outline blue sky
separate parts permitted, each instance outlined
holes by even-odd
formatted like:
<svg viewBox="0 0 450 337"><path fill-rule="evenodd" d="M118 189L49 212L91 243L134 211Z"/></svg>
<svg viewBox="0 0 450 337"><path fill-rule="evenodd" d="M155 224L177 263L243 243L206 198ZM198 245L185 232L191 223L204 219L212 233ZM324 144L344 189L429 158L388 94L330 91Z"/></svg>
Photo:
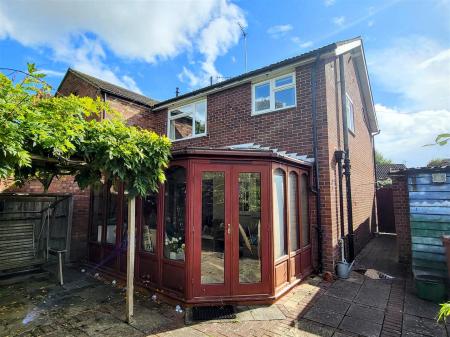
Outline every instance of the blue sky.
<svg viewBox="0 0 450 337"><path fill-rule="evenodd" d="M183 93L207 84L211 75L215 78L234 76L244 71L244 51L238 22L245 26L248 34L248 69L250 70L293 56L338 40L359 36L363 37L368 66L381 133L376 139L377 146L388 158L414 166L424 165L431 158L450 157L450 147L422 147L432 141L436 134L450 130L450 0L400 0L362 1L352 0L266 1L191 0L175 1L51 1L47 0L15 1L0 0L0 67L24 69L27 62L32 62L49 75L47 80L56 88L68 66L161 100L172 97L177 86Z"/></svg>

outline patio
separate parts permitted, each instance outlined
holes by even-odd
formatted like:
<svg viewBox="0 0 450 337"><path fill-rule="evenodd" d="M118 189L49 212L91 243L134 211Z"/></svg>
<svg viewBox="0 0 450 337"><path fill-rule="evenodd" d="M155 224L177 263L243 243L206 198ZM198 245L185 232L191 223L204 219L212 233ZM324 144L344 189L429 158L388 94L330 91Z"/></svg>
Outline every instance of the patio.
<svg viewBox="0 0 450 337"><path fill-rule="evenodd" d="M374 268L382 272L397 276L393 279L373 279L356 272L347 280L338 280L332 283L325 282L316 277L311 277L298 286L272 306L243 306L237 308L237 318L233 320L185 323L184 313L175 312L175 305L152 300L151 293L140 293L136 295L135 322L131 325L124 323L125 294L119 287L93 277L94 271L80 272L81 268L65 269L66 284L61 288L55 279L49 280L45 275L13 285L0 287L0 336L146 336L150 335L167 336L332 336L448 336L444 326L435 322L438 305L421 300L414 296L411 283L391 254L382 254L382 252L395 252L395 236L381 236L372 240L358 257L356 268Z"/></svg>

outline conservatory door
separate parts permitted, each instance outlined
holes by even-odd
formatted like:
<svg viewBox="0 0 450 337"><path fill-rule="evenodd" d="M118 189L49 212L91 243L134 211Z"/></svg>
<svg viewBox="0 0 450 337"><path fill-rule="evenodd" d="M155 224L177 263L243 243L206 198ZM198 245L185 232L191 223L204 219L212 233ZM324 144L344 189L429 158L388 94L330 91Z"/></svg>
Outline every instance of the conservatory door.
<svg viewBox="0 0 450 337"><path fill-rule="evenodd" d="M193 271L194 287L193 292L196 297L211 296L224 296L230 293L231 286L229 277L231 264L231 237L228 233L231 229L230 206L230 170L228 165L197 164L195 168L194 187L194 229L193 239L194 243L194 266Z"/></svg>
<svg viewBox="0 0 450 337"><path fill-rule="evenodd" d="M269 267L268 216L269 203L268 174L267 165L234 165L232 169L231 200L231 210L232 264L231 270L232 288L232 295L245 295L266 294L270 291L269 282Z"/></svg>
<svg viewBox="0 0 450 337"><path fill-rule="evenodd" d="M269 289L267 264L268 260L267 225L268 192L266 171L268 167L260 166L198 164L195 169L194 224L194 271L193 275L194 285L193 296L221 296L246 295L267 293Z"/></svg>

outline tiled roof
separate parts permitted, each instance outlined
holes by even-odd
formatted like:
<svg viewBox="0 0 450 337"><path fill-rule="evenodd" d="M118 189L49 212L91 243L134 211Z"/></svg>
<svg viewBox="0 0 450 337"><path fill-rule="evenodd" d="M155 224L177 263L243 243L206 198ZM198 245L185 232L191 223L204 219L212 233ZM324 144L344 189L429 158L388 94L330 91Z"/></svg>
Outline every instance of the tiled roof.
<svg viewBox="0 0 450 337"><path fill-rule="evenodd" d="M376 173L377 179L378 181L383 180L389 178L389 173L396 171L406 170L406 166L403 164L377 164L376 167Z"/></svg>
<svg viewBox="0 0 450 337"><path fill-rule="evenodd" d="M151 106L155 105L158 102L145 96L124 88L89 75L73 69L69 68L67 73L71 73L88 82L94 86L107 93L144 105Z"/></svg>
<svg viewBox="0 0 450 337"><path fill-rule="evenodd" d="M208 86L199 89L185 94L174 97L164 101L158 102L155 107L161 106L169 103L199 94L213 89L222 87L232 83L265 73L266 72L301 61L314 56L318 54L322 54L333 50L340 46L351 42L356 41L361 39L361 37L356 37L351 39L335 42L319 48L310 51L263 67L252 71L247 72L224 81Z"/></svg>

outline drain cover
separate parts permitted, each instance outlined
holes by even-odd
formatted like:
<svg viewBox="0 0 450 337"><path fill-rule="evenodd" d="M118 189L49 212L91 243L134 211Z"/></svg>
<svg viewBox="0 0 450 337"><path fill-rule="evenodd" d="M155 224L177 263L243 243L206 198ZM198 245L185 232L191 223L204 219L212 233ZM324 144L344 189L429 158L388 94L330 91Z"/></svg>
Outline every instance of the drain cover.
<svg viewBox="0 0 450 337"><path fill-rule="evenodd" d="M231 319L237 318L234 312L234 307L231 305L226 305L224 306L215 306L199 307L195 307L192 309L193 319L195 321L208 320Z"/></svg>

